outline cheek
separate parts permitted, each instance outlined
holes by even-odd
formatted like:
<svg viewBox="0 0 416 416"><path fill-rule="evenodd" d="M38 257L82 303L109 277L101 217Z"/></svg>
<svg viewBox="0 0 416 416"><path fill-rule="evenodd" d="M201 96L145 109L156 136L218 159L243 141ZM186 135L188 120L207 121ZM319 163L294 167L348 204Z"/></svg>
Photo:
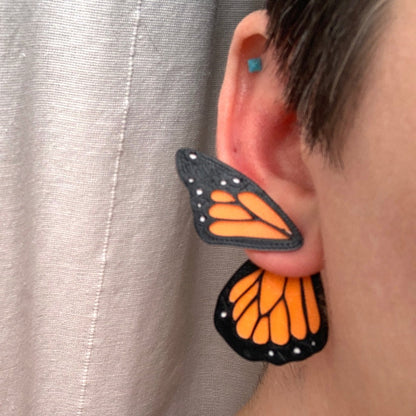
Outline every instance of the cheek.
<svg viewBox="0 0 416 416"><path fill-rule="evenodd" d="M415 313L416 299L416 184L414 166L406 154L406 161L392 149L387 153L380 144L378 154L370 156L368 143L355 146L365 152L353 158L346 152L344 172L336 172L326 168L321 164L315 163L312 169L319 207L319 216L324 252L324 281L331 323L332 339L335 345L341 345L340 360L347 354L355 357L356 365L365 368L370 365L392 378L391 373L394 369L416 369L416 359L413 350L416 340L416 317ZM400 386L399 379L390 383ZM374 344L384 347L374 349Z"/></svg>
<svg viewBox="0 0 416 416"><path fill-rule="evenodd" d="M386 283L385 287L415 285L413 275L416 268L416 162L416 118L413 113L416 106L416 90L409 95L409 86L401 88L397 87L397 75L409 68L394 68L395 75L391 66L383 63L389 56L380 58L379 70L374 73L373 83L366 89L350 130L342 140L344 145L342 157L345 169L338 171L327 166L318 154L311 155L311 172L319 200L321 226L327 264L335 258L337 262L350 271L350 276L357 274L361 277L384 279ZM403 73L400 78L407 79L411 75ZM396 276L392 284L392 276Z"/></svg>
<svg viewBox="0 0 416 416"><path fill-rule="evenodd" d="M376 57L377 64L367 82L359 108L354 115L354 122L343 141L345 145L343 152L344 169L337 171L327 166L320 155L314 153L308 162L318 201L320 226L325 257L324 280L330 318L333 322L332 331L333 342L338 346L346 346L340 357L340 361L348 354L356 353L356 361L366 368L371 364L374 369L380 369L391 386L403 386L403 374L416 367L416 359L413 350L416 340L416 317L415 313L416 297L416 162L416 86L414 75L416 68L416 60L413 47L408 49L409 54L403 59L401 45L409 47L409 42L395 34L388 37L398 41L393 46L383 38L383 53ZM415 23L410 27L412 34L407 39L415 39ZM369 352L362 360L363 351Z"/></svg>
<svg viewBox="0 0 416 416"><path fill-rule="evenodd" d="M416 282L414 275L416 267L416 164L413 159L416 154L416 142L410 134L413 127L416 132L416 127L403 119L397 129L397 115L389 113L378 106L377 117L363 112L358 116L354 127L345 139L345 146L343 155L344 169L338 171L328 167L319 155L314 154L309 164L318 199L320 224L324 249L325 264L329 274L336 277L329 284L343 286L345 291L352 290L351 296L371 296L375 311L398 299L402 299L404 304L415 304ZM356 287L352 288L351 281L357 283ZM380 113L382 121L378 122Z"/></svg>
<svg viewBox="0 0 416 416"><path fill-rule="evenodd" d="M413 164L400 163L391 152L389 158L379 153L380 158L376 164L370 157L365 161L358 157L341 172L330 172L325 168L315 175L315 181L318 198L322 234L328 261L331 253L337 258L353 263L349 267L374 275L398 272L408 275L416 270L416 215L416 181L409 178L416 178Z"/></svg>

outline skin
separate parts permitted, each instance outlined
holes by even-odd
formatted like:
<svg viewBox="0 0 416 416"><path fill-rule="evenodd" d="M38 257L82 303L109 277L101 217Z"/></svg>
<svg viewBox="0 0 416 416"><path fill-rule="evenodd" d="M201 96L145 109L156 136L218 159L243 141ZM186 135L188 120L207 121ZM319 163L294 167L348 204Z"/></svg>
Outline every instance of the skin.
<svg viewBox="0 0 416 416"><path fill-rule="evenodd" d="M219 158L245 173L263 187L282 207L299 227L305 239L304 247L294 253L274 253L248 252L249 257L261 267L289 276L304 275L321 271L327 299L330 330L328 345L322 352L301 363L290 364L283 367L269 366L250 402L239 412L237 416L268 415L416 415L416 355L414 351L416 344L416 218L416 139L416 11L413 0L396 0L372 62L361 98L351 123L341 139L345 144L342 151L343 169L332 168L320 151L308 152L294 120L296 116L285 113L282 93L284 83L277 78L272 56L264 50L266 17L263 12L257 12L247 17L237 28L231 49L219 105L217 148ZM264 68L261 74L248 74L244 67L246 59L262 55Z"/></svg>

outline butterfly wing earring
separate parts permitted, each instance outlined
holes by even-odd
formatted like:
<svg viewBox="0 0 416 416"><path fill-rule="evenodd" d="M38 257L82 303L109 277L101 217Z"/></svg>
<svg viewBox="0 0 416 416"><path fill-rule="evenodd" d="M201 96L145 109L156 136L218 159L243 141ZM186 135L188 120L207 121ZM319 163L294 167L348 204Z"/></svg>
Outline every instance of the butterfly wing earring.
<svg viewBox="0 0 416 416"><path fill-rule="evenodd" d="M324 292L319 274L295 278L276 275L255 265L250 261L246 261L234 274L219 295L214 316L215 326L224 339L238 354L252 361L266 361L277 365L302 360L321 350L326 345L328 330L325 309ZM244 175L227 165L213 158L191 149L179 149L176 155L176 163L179 176L186 186L189 192L195 227L200 237L207 243L229 245L258 250L290 251L299 249L303 243L303 239L297 227L282 209L256 184Z"/></svg>

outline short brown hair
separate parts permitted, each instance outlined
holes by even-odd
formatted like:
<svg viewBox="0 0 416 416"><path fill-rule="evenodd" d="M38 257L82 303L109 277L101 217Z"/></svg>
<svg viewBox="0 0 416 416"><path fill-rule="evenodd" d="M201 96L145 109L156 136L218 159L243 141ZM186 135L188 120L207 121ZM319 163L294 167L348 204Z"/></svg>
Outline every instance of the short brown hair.
<svg viewBox="0 0 416 416"><path fill-rule="evenodd" d="M286 83L285 95L288 108L297 113L299 123L303 130L310 150L318 146L333 162L342 164L340 154L342 143L336 143L335 138L339 136L351 114L347 109L352 109L355 105L362 87L365 71L368 67L385 14L386 6L391 0L267 0L266 6L269 17L268 34L268 46L274 46L280 72Z"/></svg>

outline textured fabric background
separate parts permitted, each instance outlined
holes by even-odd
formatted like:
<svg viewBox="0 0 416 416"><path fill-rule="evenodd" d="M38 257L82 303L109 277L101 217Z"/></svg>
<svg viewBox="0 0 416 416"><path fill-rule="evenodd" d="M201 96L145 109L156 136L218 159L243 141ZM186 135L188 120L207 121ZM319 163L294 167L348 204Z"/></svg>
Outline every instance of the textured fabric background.
<svg viewBox="0 0 416 416"><path fill-rule="evenodd" d="M263 4L258 0L124 0L0 0L0 415L58 415L231 416L249 396L261 367L236 357L216 333L211 320L217 294L244 257L242 251L201 244L193 229L187 193L176 176L173 156L177 147L188 146L214 153L216 102L232 31L242 17Z"/></svg>

